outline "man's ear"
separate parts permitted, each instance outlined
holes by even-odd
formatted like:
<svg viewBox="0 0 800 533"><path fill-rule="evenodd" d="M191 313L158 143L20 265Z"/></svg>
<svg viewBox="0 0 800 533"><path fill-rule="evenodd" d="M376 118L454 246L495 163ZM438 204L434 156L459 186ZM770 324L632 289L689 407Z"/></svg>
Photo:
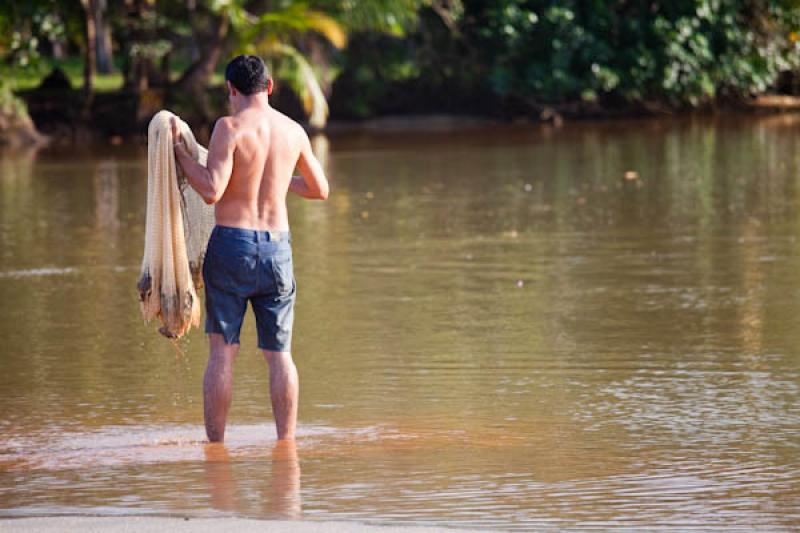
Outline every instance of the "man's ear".
<svg viewBox="0 0 800 533"><path fill-rule="evenodd" d="M235 96L237 95L237 91L230 81L226 80L226 84L231 95L231 96Z"/></svg>
<svg viewBox="0 0 800 533"><path fill-rule="evenodd" d="M266 88L268 96L269 95L271 95L273 91L274 87L273 79L271 78L270 77L267 81L267 88Z"/></svg>

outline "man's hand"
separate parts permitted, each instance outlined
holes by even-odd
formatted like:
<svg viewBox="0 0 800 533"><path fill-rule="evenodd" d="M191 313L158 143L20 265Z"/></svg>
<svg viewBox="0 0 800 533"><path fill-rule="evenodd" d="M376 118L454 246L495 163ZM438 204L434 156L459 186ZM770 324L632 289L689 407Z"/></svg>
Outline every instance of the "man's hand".
<svg viewBox="0 0 800 533"><path fill-rule="evenodd" d="M170 117L170 122L172 134L172 138L173 146L176 150L179 145L183 145L182 137L178 127L177 121L177 117L173 116L174 117Z"/></svg>
<svg viewBox="0 0 800 533"><path fill-rule="evenodd" d="M300 172L301 176L293 176L289 188L290 191L304 198L311 199L327 200L329 193L329 184L325 176L323 168L313 153L307 134L300 128L303 135L301 149L297 163L297 168Z"/></svg>
<svg viewBox="0 0 800 533"><path fill-rule="evenodd" d="M182 159L190 155L185 145L178 127L177 117L173 116L170 118L170 122L174 155L176 164L178 168L178 180L183 188L183 184L186 180L184 166Z"/></svg>

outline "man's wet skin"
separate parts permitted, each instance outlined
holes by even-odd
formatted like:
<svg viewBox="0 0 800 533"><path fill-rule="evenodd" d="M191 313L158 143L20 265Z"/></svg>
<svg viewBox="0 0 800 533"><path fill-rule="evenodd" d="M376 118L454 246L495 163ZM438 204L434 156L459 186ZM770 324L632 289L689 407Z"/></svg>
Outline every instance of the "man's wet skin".
<svg viewBox="0 0 800 533"><path fill-rule="evenodd" d="M226 82L232 114L218 119L211 137L206 168L199 165L182 146L180 142L176 142L176 157L189 183L207 203L215 205L215 219L218 226L263 231L289 231L286 197L289 191L309 199L326 199L330 190L321 165L312 152L308 136L300 125L270 106L269 99L273 86L272 80L265 78L263 86L249 93L238 90L229 78ZM222 334L210 331L210 358L204 377L204 414L207 436L211 442L223 441L232 395L232 367L239 350L239 342L227 342ZM270 374L270 396L279 440L295 438L299 380L290 351L262 349ZM177 124L173 119L173 137L178 139ZM230 66L245 56L241 56L231 61ZM292 176L296 167L300 176Z"/></svg>
<svg viewBox="0 0 800 533"><path fill-rule="evenodd" d="M321 166L312 152L309 138L301 126L270 106L268 96L272 89L271 79L267 91L248 96L239 93L228 83L232 96L232 107L238 110L233 115L221 118L217 121L210 141L207 168L196 163L179 142L176 146L176 154L182 168L187 171L190 184L208 203L215 205L215 217L217 225L260 230L288 230L289 226L286 204L286 195L289 190L308 199L326 199L330 191ZM173 119L173 133L177 136L177 126ZM301 176L291 175L296 167Z"/></svg>

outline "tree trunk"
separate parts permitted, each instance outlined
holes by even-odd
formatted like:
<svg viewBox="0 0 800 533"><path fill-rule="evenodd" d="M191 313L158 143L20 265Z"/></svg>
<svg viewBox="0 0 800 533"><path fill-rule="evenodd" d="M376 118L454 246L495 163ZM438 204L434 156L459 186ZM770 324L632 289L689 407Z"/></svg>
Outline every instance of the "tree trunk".
<svg viewBox="0 0 800 533"><path fill-rule="evenodd" d="M134 53L134 47L135 43L149 42L157 38L157 31L150 28L146 22L148 18L155 17L155 3L148 0L125 0L126 14L124 18L122 31L117 34L117 42L120 48L121 68L123 76L123 89L133 91L147 89L150 85L148 61L148 55L142 52Z"/></svg>
<svg viewBox="0 0 800 533"><path fill-rule="evenodd" d="M94 22L96 27L96 51L97 71L106 74L113 72L114 68L112 59L111 40L111 29L106 19L107 4L107 0L92 0Z"/></svg>
<svg viewBox="0 0 800 533"><path fill-rule="evenodd" d="M135 59L134 66L134 72L133 72L135 83L134 87L140 92L147 91L150 87L150 78L152 67L152 63L149 57L139 57Z"/></svg>
<svg viewBox="0 0 800 533"><path fill-rule="evenodd" d="M208 86L219 62L228 32L229 24L227 17L222 16L218 21L207 46L203 49L200 58L189 67L175 84L172 89L188 94L195 102L203 117L207 119L211 119L211 111L206 92Z"/></svg>
<svg viewBox="0 0 800 533"><path fill-rule="evenodd" d="M203 50L199 59L192 64L176 83L176 87L180 89L192 91L198 85L204 90L210 82L219 61L222 51L229 24L227 17L223 16L218 22L214 32L205 50Z"/></svg>
<svg viewBox="0 0 800 533"><path fill-rule="evenodd" d="M161 62L159 67L161 82L163 86L169 86L171 79L170 80L171 72L171 63L172 51L168 51L161 57Z"/></svg>
<svg viewBox="0 0 800 533"><path fill-rule="evenodd" d="M52 55L53 59L59 60L63 60L66 56L65 50L67 46L65 37L56 37L50 40Z"/></svg>
<svg viewBox="0 0 800 533"><path fill-rule="evenodd" d="M81 0L81 4L83 8L85 16L85 38L86 44L85 48L84 81L84 95L85 97L83 115L88 115L90 111L94 95L94 81L96 70L96 31L95 20L93 15L95 0Z"/></svg>

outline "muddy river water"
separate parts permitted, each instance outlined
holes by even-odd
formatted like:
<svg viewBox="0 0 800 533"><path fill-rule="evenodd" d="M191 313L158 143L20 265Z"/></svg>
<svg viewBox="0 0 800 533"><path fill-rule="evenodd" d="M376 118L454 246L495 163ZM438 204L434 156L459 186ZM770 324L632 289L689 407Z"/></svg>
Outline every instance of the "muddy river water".
<svg viewBox="0 0 800 533"><path fill-rule="evenodd" d="M277 446L269 405L267 367L257 350L252 314L244 324L226 444L205 443L201 386L208 343L197 329L176 347L141 320L135 289L143 246L147 151L142 147L55 148L0 156L0 517L73 514L215 516L322 519L512 530L797 531L800 525L800 121L791 117L727 118L568 124L559 130L530 126L469 128L444 131L339 133L313 139L332 180L332 195L326 204L290 199L298 295L293 349L302 384L297 447Z"/></svg>

